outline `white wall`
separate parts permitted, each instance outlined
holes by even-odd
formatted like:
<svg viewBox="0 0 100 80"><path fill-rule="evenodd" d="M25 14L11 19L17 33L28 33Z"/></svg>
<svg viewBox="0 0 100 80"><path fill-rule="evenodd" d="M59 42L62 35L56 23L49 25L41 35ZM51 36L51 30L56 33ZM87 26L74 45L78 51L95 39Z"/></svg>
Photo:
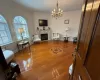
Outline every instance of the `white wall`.
<svg viewBox="0 0 100 80"><path fill-rule="evenodd" d="M48 27L50 27L52 31L52 32L56 32L61 34L61 40L63 40L63 35L67 34L66 33L65 31L66 27L69 27L69 31L67 33L68 36L70 36L70 39L68 40L72 41L73 37L76 37L78 33L79 26L81 14L81 10L76 10L78 11L74 11L64 12L63 16L56 20L55 18L52 18L50 13L36 12L35 11L33 15L34 23L35 30L36 32L36 28L39 27L38 23L38 19L47 19L48 21ZM64 24L64 20L67 20L65 19L69 19L69 24Z"/></svg>
<svg viewBox="0 0 100 80"><path fill-rule="evenodd" d="M50 17L51 17L49 13L39 12L34 12L33 15L33 19L34 23L33 21L35 29L35 33L33 34L37 34L36 28L40 26L39 25L38 20L40 19L44 19L48 20L48 27L50 27L51 20Z"/></svg>
<svg viewBox="0 0 100 80"><path fill-rule="evenodd" d="M32 35L34 31L33 22L33 17L32 19L33 12L31 12L31 11L24 8L19 5L15 4L15 3L8 0L0 0L0 14L4 16L7 21L9 27L11 32L13 42L10 44L5 46L7 46L7 49L10 49L16 52L17 51L16 40L17 40L16 37L15 30L13 24L13 20L15 16L21 16L25 18L27 22L28 26L28 31L29 29L30 37Z"/></svg>
<svg viewBox="0 0 100 80"><path fill-rule="evenodd" d="M51 13L35 12L29 10L11 1L7 0L0 0L0 14L4 16L6 19L8 23L11 33L13 42L11 44L7 45L6 44L7 49L13 50L15 52L17 51L16 38L16 36L13 24L13 20L15 16L22 16L26 19L28 26L29 33L30 35L30 39L32 35L36 33L36 28L39 27L38 23L38 19L47 19L48 21L48 27L50 27L52 31L53 32L57 32L61 34L61 35L65 35L65 31L66 27L70 27L70 31L68 33L71 38L69 39L72 40L72 37L77 35L78 31L80 18L81 14L81 10L73 11L65 12L63 16L63 17L60 18L56 20L56 19L51 17ZM64 24L64 20L65 20L68 19L70 20L69 24Z"/></svg>

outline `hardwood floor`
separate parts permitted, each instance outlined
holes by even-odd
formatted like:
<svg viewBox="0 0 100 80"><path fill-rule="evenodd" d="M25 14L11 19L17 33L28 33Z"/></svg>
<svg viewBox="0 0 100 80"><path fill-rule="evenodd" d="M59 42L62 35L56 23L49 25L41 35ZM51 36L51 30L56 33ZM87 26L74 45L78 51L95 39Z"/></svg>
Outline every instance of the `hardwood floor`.
<svg viewBox="0 0 100 80"><path fill-rule="evenodd" d="M19 76L18 76L17 80L68 80L68 69L72 62L72 54L74 51L75 45L73 43L69 42L69 43L62 42L58 42L52 41L54 42L44 42L35 44L31 46L31 50L28 49L28 48L21 51L17 53L16 52L15 59L18 64L19 64L22 74Z"/></svg>

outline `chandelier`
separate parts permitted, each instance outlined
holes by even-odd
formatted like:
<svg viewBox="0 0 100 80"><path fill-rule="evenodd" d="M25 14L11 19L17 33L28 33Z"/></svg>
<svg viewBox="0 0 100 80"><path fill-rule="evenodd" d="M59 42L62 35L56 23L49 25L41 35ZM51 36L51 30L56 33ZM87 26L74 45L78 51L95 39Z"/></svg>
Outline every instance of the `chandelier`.
<svg viewBox="0 0 100 80"><path fill-rule="evenodd" d="M62 11L60 7L59 9L58 2L57 0L56 8L53 10L51 16L52 14L52 17L56 18L56 19L60 17L62 17L63 13L63 9Z"/></svg>

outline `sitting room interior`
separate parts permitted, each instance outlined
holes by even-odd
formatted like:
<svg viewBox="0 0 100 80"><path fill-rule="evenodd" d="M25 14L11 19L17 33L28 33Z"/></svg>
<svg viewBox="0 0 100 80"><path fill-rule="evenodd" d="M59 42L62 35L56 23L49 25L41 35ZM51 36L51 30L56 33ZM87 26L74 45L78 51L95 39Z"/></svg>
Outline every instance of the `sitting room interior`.
<svg viewBox="0 0 100 80"><path fill-rule="evenodd" d="M100 71L99 66L100 68L100 64L98 61L100 60L99 56L100 56L99 46L100 42L100 0L0 0L0 80L100 80Z"/></svg>

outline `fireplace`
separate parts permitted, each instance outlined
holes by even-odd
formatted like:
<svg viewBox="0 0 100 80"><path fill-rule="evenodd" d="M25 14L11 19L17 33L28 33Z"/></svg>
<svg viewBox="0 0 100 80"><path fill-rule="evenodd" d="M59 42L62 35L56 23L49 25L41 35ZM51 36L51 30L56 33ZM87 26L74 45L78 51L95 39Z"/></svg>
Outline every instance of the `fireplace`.
<svg viewBox="0 0 100 80"><path fill-rule="evenodd" d="M48 40L48 34L41 34L41 40L43 41L44 40Z"/></svg>

